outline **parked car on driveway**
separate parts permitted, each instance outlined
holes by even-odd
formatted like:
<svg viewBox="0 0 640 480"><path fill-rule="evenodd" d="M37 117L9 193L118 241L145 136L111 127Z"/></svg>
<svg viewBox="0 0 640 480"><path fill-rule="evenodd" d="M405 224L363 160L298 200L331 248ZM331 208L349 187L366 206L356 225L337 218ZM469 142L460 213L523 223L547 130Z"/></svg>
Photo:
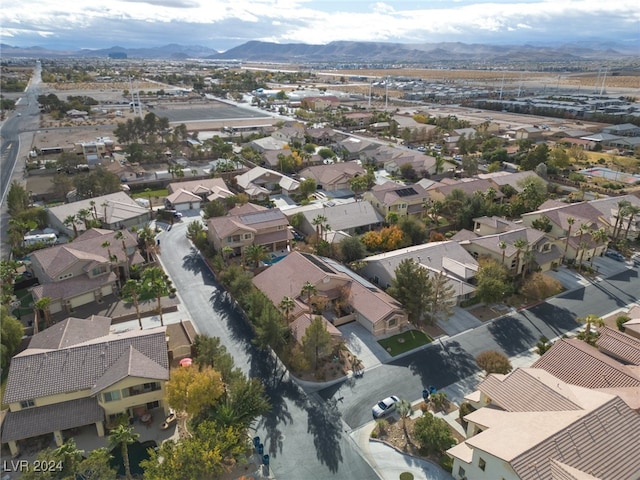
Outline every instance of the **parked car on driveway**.
<svg viewBox="0 0 640 480"><path fill-rule="evenodd" d="M624 256L620 253L616 251L612 250L608 250L605 252L605 256L621 262L625 262L626 260Z"/></svg>
<svg viewBox="0 0 640 480"><path fill-rule="evenodd" d="M399 398L394 395L388 397L374 405L372 409L372 414L374 419L380 418L384 416L388 413L394 410L397 402L399 402Z"/></svg>

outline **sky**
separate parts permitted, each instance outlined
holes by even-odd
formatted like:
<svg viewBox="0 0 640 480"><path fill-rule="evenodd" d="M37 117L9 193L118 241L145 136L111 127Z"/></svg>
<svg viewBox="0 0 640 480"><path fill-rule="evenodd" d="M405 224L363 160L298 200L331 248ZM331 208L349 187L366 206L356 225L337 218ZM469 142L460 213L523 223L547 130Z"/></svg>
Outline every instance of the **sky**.
<svg viewBox="0 0 640 480"><path fill-rule="evenodd" d="M288 43L326 44L332 41L373 41L407 43L461 42L517 45L527 43L541 44L613 41L633 46L640 52L640 10L637 0L493 0L390 0L384 1L350 0L28 0L3 0L0 12L0 42L19 47L39 46L54 49L108 48L115 45L129 48L154 47L174 43L185 45L199 45L223 51L251 40Z"/></svg>

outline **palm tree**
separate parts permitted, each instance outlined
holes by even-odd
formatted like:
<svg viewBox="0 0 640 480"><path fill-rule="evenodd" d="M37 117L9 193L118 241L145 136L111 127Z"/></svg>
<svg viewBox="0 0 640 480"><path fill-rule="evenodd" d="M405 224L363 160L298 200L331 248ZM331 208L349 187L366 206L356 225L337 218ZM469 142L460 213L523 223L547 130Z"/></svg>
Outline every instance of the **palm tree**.
<svg viewBox="0 0 640 480"><path fill-rule="evenodd" d="M114 236L115 239L117 239L121 240L121 245L124 256L124 263L125 277L128 278L129 276L129 264L128 257L127 248L125 240L125 236L121 230L118 230Z"/></svg>
<svg viewBox="0 0 640 480"><path fill-rule="evenodd" d="M325 216L321 215L317 215L312 221L312 225L314 225L316 230L316 234L317 240L318 242L321 238L321 229L325 222L329 221L328 220Z"/></svg>
<svg viewBox="0 0 640 480"><path fill-rule="evenodd" d="M612 236L613 241L616 241L623 223L624 218L626 215L626 208L632 204L626 200L622 200L617 203L618 211L616 217L616 221L614 225Z"/></svg>
<svg viewBox="0 0 640 480"><path fill-rule="evenodd" d="M233 253L234 252L233 248L228 246L224 246L221 251L223 258L226 264L228 264L228 261L230 257Z"/></svg>
<svg viewBox="0 0 640 480"><path fill-rule="evenodd" d="M269 255L264 247L265 246L253 244L245 247L245 256L248 261L252 262L258 269L260 261L268 259Z"/></svg>
<svg viewBox="0 0 640 480"><path fill-rule="evenodd" d="M401 418L402 422L403 430L406 442L409 443L410 441L406 426L406 418L411 414L412 408L411 403L405 399L400 399L397 405L397 410Z"/></svg>
<svg viewBox="0 0 640 480"><path fill-rule="evenodd" d="M581 224L579 228L578 247L583 249L581 253L579 264L579 268L581 271L582 263L582 258L584 254L584 249L586 245L583 247L584 244L583 239L584 234L589 233L590 229L589 225L585 224Z"/></svg>
<svg viewBox="0 0 640 480"><path fill-rule="evenodd" d="M101 248L106 248L107 250L109 262L110 269L113 273L114 268L114 264L115 262L117 266L117 256L112 255L110 248L110 244L111 245L109 241L106 241L101 244ZM120 288L120 280L119 275L116 274L116 284L118 288L119 290Z"/></svg>
<svg viewBox="0 0 640 480"><path fill-rule="evenodd" d="M520 263L520 254L523 248L525 248L528 244L527 240L523 238L516 239L513 243L514 248L516 248L516 256L515 275L518 275L519 271Z"/></svg>
<svg viewBox="0 0 640 480"><path fill-rule="evenodd" d="M156 296L157 302L157 308L162 326L164 325L163 320L163 316L161 300L162 295L167 293L167 280L163 271L160 267L150 267L143 271L141 282L142 282L143 288L147 289Z"/></svg>
<svg viewBox="0 0 640 480"><path fill-rule="evenodd" d="M595 343L595 339L592 330L592 326L599 327L605 326L603 319L594 314L590 314L585 317L581 317L576 320L579 322L585 324L585 330L582 335L577 336L582 339L588 343L593 345Z"/></svg>
<svg viewBox="0 0 640 480"><path fill-rule="evenodd" d="M585 242L584 241L579 243L578 247L580 250L580 254L578 263L578 267L579 271L582 271L582 267L584 254L586 250L589 245Z"/></svg>
<svg viewBox="0 0 640 480"><path fill-rule="evenodd" d="M565 243L565 246L562 258L561 263L564 263L566 256L568 248L569 240L571 233L572 227L576 220L572 217L568 217L567 220L568 226L567 235Z"/></svg>
<svg viewBox="0 0 640 480"><path fill-rule="evenodd" d="M127 480L132 480L128 450L128 445L134 443L139 438L139 434L133 432L133 427L126 425L119 425L114 429L110 431L109 440L110 447L114 448L120 445L121 449L125 473Z"/></svg>
<svg viewBox="0 0 640 480"><path fill-rule="evenodd" d="M65 226L71 226L73 229L74 235L74 239L78 237L78 232L76 224L77 219L75 215L70 215L65 218L63 222Z"/></svg>
<svg viewBox="0 0 640 480"><path fill-rule="evenodd" d="M280 310L284 313L288 325L290 322L290 314L295 307L295 303L294 299L286 295L281 301L278 306Z"/></svg>
<svg viewBox="0 0 640 480"><path fill-rule="evenodd" d="M326 223L324 224L323 224L321 228L322 228L323 239L326 241L327 241L328 234L331 230L331 226L327 223Z"/></svg>
<svg viewBox="0 0 640 480"><path fill-rule="evenodd" d="M309 309L310 316L312 312L311 297L317 294L317 288L310 282L308 281L302 286L301 291L301 295L306 295L308 307Z"/></svg>
<svg viewBox="0 0 640 480"><path fill-rule="evenodd" d="M90 210L94 220L96 220L98 219L96 207L96 202L93 200L92 199L89 203L91 208Z"/></svg>
<svg viewBox="0 0 640 480"><path fill-rule="evenodd" d="M82 458L84 451L77 448L74 438L70 438L61 446L53 451L54 457L58 459L62 459L63 465L64 465L63 470L69 472L75 472L78 465Z"/></svg>
<svg viewBox="0 0 640 480"><path fill-rule="evenodd" d="M45 327L49 326L51 322L50 314L50 310L51 298L47 296L48 297L43 297L34 303L34 309L36 309L43 312L45 323ZM38 333L35 331L38 329L37 320L34 324L34 333Z"/></svg>
<svg viewBox="0 0 640 480"><path fill-rule="evenodd" d="M146 259L147 263L151 261L154 248L155 239L155 235L151 228L148 225L141 229L137 231L138 239L142 242L144 249Z"/></svg>
<svg viewBox="0 0 640 480"><path fill-rule="evenodd" d="M530 267L530 263L531 263L533 258L533 254L530 249L530 244L527 242L525 251L523 255L523 264L521 281L524 281L526 272L527 272Z"/></svg>
<svg viewBox="0 0 640 480"><path fill-rule="evenodd" d="M83 222L84 222L85 230L89 230L88 223L88 218L91 212L87 209L81 209L76 214L77 218Z"/></svg>
<svg viewBox="0 0 640 480"><path fill-rule="evenodd" d="M501 249L502 253L502 257L501 262L502 266L504 266L505 255L507 246L507 244L505 241L501 241L498 243L498 247Z"/></svg>
<svg viewBox="0 0 640 480"><path fill-rule="evenodd" d="M597 230L592 230L590 234L592 239L597 245L606 243L608 239L608 234L604 228L601 228ZM594 254L591 258L590 266L593 267L593 262L596 255Z"/></svg>
<svg viewBox="0 0 640 480"><path fill-rule="evenodd" d="M636 215L640 214L640 206L630 205L627 208L627 212L629 216L629 218L625 232L624 238L627 239L630 228Z"/></svg>
<svg viewBox="0 0 640 480"><path fill-rule="evenodd" d="M136 311L137 316L139 324L141 330L143 329L139 307L139 303L138 299L141 292L142 286L140 282L136 280L132 279L128 279L123 286L121 292L123 298L131 298Z"/></svg>

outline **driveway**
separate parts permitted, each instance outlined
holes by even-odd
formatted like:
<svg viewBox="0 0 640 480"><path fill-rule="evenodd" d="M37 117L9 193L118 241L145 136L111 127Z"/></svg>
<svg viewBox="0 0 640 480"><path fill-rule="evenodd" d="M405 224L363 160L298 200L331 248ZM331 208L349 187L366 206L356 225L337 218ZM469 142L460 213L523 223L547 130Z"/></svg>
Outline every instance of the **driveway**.
<svg viewBox="0 0 640 480"><path fill-rule="evenodd" d="M366 370L370 369L388 361L392 358L389 353L379 344L374 336L360 324L356 322L353 322L339 327L343 338L350 351L361 360Z"/></svg>

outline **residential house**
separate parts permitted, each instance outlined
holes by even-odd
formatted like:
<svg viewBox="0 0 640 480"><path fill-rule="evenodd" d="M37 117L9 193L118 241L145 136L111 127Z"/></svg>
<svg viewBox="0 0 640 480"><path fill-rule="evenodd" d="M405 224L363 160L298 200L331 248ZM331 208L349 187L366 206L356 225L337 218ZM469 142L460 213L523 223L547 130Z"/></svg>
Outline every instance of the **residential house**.
<svg viewBox="0 0 640 480"><path fill-rule="evenodd" d="M102 159L108 156L113 148L113 141L106 137L104 138L99 138L95 141L91 142L79 142L74 144L74 150L77 155L82 155L88 166L91 167L101 163Z"/></svg>
<svg viewBox="0 0 640 480"><path fill-rule="evenodd" d="M169 208L180 211L193 210L200 210L202 202L207 201L219 200L233 196L233 192L228 188L225 182L222 178L210 178L180 182L173 182L168 185L169 194L165 200L165 205Z"/></svg>
<svg viewBox="0 0 640 480"><path fill-rule="evenodd" d="M335 326L355 320L376 336L386 336L400 332L408 326L407 316L398 302L387 294L341 264L331 259L310 254L294 251L285 258L254 277L254 285L260 290L277 306L285 296L293 298L295 305L289 316L289 320L294 321L301 315L310 313L324 317ZM310 306L307 296L302 293L302 287L308 282L313 285L318 292L312 296Z"/></svg>
<svg viewBox="0 0 640 480"><path fill-rule="evenodd" d="M338 97L331 95L323 95L321 96L312 96L306 97L301 100L301 107L309 110L318 111L323 111L336 109L340 105L340 101Z"/></svg>
<svg viewBox="0 0 640 480"><path fill-rule="evenodd" d="M512 187L515 191L519 193L523 191L522 183L531 178L536 178L545 183L546 185L547 181L543 179L536 173L532 171L522 171L516 172L499 171L499 172L477 174L477 178L489 180L496 184L500 189L506 185Z"/></svg>
<svg viewBox="0 0 640 480"><path fill-rule="evenodd" d="M379 145L370 141L354 137L348 137L345 139L340 141L336 149L339 156L341 156L344 161L357 160L361 160L366 159L368 154L377 149Z"/></svg>
<svg viewBox="0 0 640 480"><path fill-rule="evenodd" d="M350 181L355 177L367 174L362 166L356 162L342 162L325 165L311 166L300 171L299 176L305 179L311 179L315 180L318 190L332 191L341 190L350 190Z"/></svg>
<svg viewBox="0 0 640 480"><path fill-rule="evenodd" d="M386 171L393 174L401 174L403 165L411 165L417 176L422 177L436 174L436 161L435 157L421 153L409 152L400 152L396 157L384 162L383 166Z"/></svg>
<svg viewBox="0 0 640 480"><path fill-rule="evenodd" d="M631 137L640 137L640 127L634 124L628 123L623 124L613 125L604 127L601 132L604 133L618 136Z"/></svg>
<svg viewBox="0 0 640 480"><path fill-rule="evenodd" d="M49 313L55 313L63 311L72 312L76 307L95 302L101 302L103 298L115 292L119 278L125 278L129 268L134 265L143 263L143 259L137 249L138 242L136 236L127 230L113 231L93 228L83 233L71 243L63 244L36 251L31 254L31 270L40 283L32 288L32 295L35 302L45 297L50 297Z"/></svg>
<svg viewBox="0 0 640 480"><path fill-rule="evenodd" d="M606 250L607 242L595 242L590 233L603 227L611 236L612 228L599 210L588 202L583 202L571 204L567 204L553 200L542 203L537 211L522 214L522 220L525 225L531 227L536 220L548 219L552 229L546 234L549 238L553 239L562 250L565 259L579 260L581 256L583 261L589 261L592 257L601 255Z"/></svg>
<svg viewBox="0 0 640 480"><path fill-rule="evenodd" d="M575 338L566 338L560 339L531 366L537 368L544 370L566 383L618 395L626 402L629 407L640 412L640 346L640 340L629 335L605 327L600 329L601 335L594 347L583 341ZM616 355L607 350L607 346L617 352L622 352L624 360L618 359ZM630 353L632 358L628 359Z"/></svg>
<svg viewBox="0 0 640 480"><path fill-rule="evenodd" d="M530 140L534 142L534 143L543 140L543 133L544 131L536 126L523 126L515 129L515 140Z"/></svg>
<svg viewBox="0 0 640 480"><path fill-rule="evenodd" d="M503 479L507 480L572 479L630 480L640 478L640 443L636 440L640 427L640 415L628 407L621 398L613 394L569 384L538 368L517 369L507 375L491 374L478 385L478 390L465 398L478 409L465 416L467 439L446 451L453 459L453 477L458 480L464 479L485 480Z"/></svg>
<svg viewBox="0 0 640 480"><path fill-rule="evenodd" d="M401 185L394 182L386 182L380 185L376 185L371 189L363 194L363 199L370 202L378 212L386 218L389 213L394 212L400 217L408 216L421 217L423 214L424 204L427 200L429 196L425 190L419 184L407 185Z"/></svg>
<svg viewBox="0 0 640 480"><path fill-rule="evenodd" d="M292 146L297 145L304 145L305 141L305 130L303 124L293 124L278 129L271 134L271 137Z"/></svg>
<svg viewBox="0 0 640 480"><path fill-rule="evenodd" d="M263 152L262 156L263 160L262 165L274 169L281 169L280 160L281 155L286 158L292 154L292 150L287 148L286 149L270 150ZM304 162L304 166L323 164L324 159L320 155L312 154L308 157L301 159Z"/></svg>
<svg viewBox="0 0 640 480"><path fill-rule="evenodd" d="M247 144L251 147L251 148L261 153L269 151L281 151L288 143L286 140L280 139L273 136L268 136L253 140ZM288 150L289 154L291 151L289 148Z"/></svg>
<svg viewBox="0 0 640 480"><path fill-rule="evenodd" d="M296 191L299 186L298 181L281 173L261 167L254 167L254 168L236 177L237 186L241 188L249 197L250 199L263 200L268 198L270 193L278 189L287 194Z"/></svg>
<svg viewBox="0 0 640 480"><path fill-rule="evenodd" d="M610 197L588 201L590 205L598 210L602 214L602 218L611 228L608 234L613 235L613 226L615 226L620 213L620 206L621 202L627 202L633 207L640 209L640 198L633 194L629 194L617 197ZM621 233L617 236L620 238L627 236L630 241L634 240L640 233L640 213L637 213L632 216L629 211L623 211L620 220L622 224Z"/></svg>
<svg viewBox="0 0 640 480"><path fill-rule="evenodd" d="M322 204L312 204L307 208L299 210L302 216L301 222L298 228L306 235L313 235L316 231L316 227L313 222L318 216L325 217L324 225L329 225L331 231L337 231L352 235L361 232L370 230L380 226L385 221L382 216L368 201L351 201L338 203L330 202ZM291 217L290 211L287 211L287 216Z"/></svg>
<svg viewBox="0 0 640 480"><path fill-rule="evenodd" d="M169 378L169 368L166 333L166 326L145 330L133 330L116 334L109 332L111 318L94 316L88 319L69 318L33 336L28 348L14 357L11 362L3 402L10 405L2 426L2 443L8 443L12 456L20 454L20 443L30 438L51 434L57 446L63 446L63 431L95 424L97 436L104 436L106 428L114 424L119 416L123 414L132 419L159 407L168 410L165 400L165 383Z"/></svg>
<svg viewBox="0 0 640 480"><path fill-rule="evenodd" d="M543 271L548 271L561 263L562 251L553 241L547 238L544 232L529 227L519 226L520 227L499 233L479 236L465 240L459 240L460 245L475 258L488 257L493 259L505 266L512 275L521 274L524 269L531 271L537 268ZM482 219L477 219L476 228L478 232L483 231L488 227L488 223ZM525 242L519 250L516 246L519 240ZM590 259L585 256L585 260Z"/></svg>
<svg viewBox="0 0 640 480"><path fill-rule="evenodd" d="M451 194L455 190L459 190L468 196L473 196L477 192L485 194L489 191L493 191L493 200L499 202L505 197L501 192L498 185L490 179L469 178L456 181L453 180L449 183L442 183L441 185L435 186L429 190L429 197L433 200L444 201L447 196Z"/></svg>
<svg viewBox="0 0 640 480"><path fill-rule="evenodd" d="M150 210L141 206L124 192L117 192L110 194L47 208L47 219L50 227L68 236L74 236L74 229L72 225L65 223L69 217L75 216L83 210L88 212L88 217L100 220L102 228L116 230L145 226L150 220ZM83 231L87 228L82 220L76 219L75 226L78 233Z"/></svg>
<svg viewBox="0 0 640 480"><path fill-rule="evenodd" d="M219 253L223 248L230 247L236 256L242 254L246 247L252 245L263 246L269 252L287 251L290 241L293 237L288 228L288 221L284 214L277 208L272 209L256 206L249 207L245 205L232 210L228 216L210 218L207 223L208 227L207 237Z"/></svg>
<svg viewBox="0 0 640 480"><path fill-rule="evenodd" d="M307 128L306 131L307 143L312 143L319 146L327 147L338 143L338 142L347 137L342 133L338 132L330 128L324 127L318 128Z"/></svg>
<svg viewBox="0 0 640 480"><path fill-rule="evenodd" d="M475 291L475 279L479 266L477 261L463 248L455 240L429 243L391 251L367 257L363 260L364 266L361 271L371 282L384 288L390 287L395 277L395 271L402 261L410 259L429 271L429 276L433 277L442 273L446 276L448 284L453 288L457 303L472 296Z"/></svg>

